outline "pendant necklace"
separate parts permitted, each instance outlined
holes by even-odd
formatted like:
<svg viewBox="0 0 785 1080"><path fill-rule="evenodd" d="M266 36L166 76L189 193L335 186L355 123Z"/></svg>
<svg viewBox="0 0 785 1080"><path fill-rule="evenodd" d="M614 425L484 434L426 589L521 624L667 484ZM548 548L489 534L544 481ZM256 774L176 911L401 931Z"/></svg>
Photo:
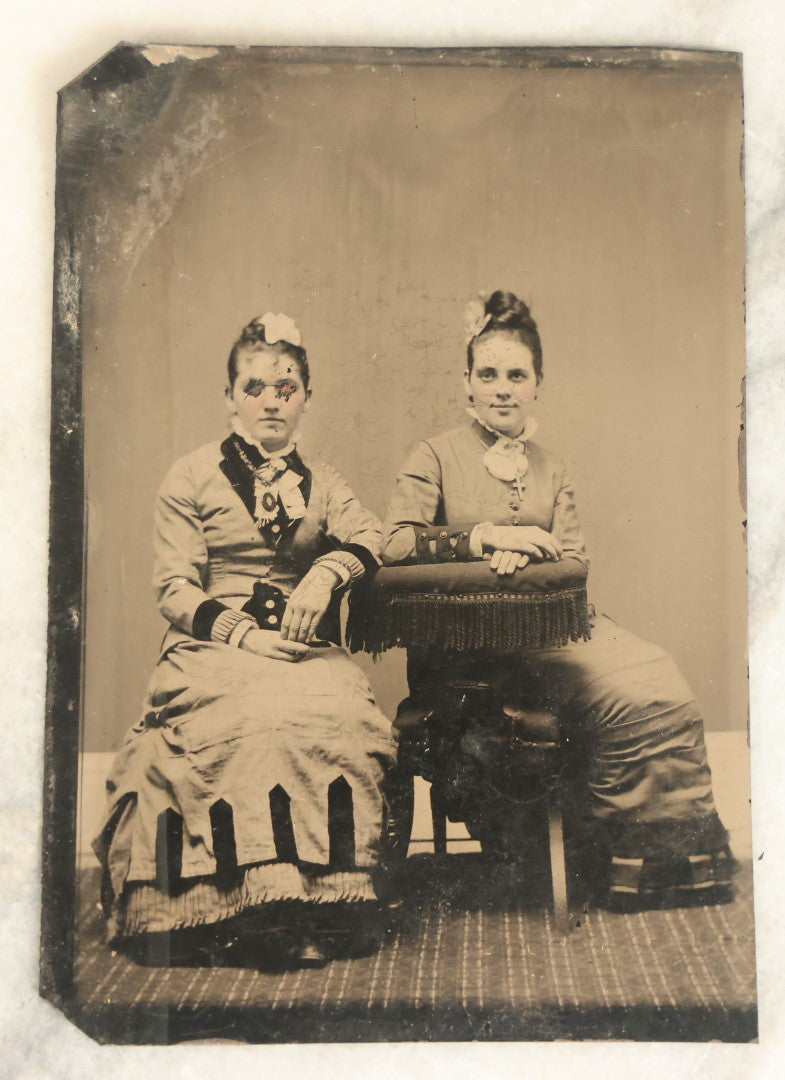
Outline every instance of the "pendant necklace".
<svg viewBox="0 0 785 1080"><path fill-rule="evenodd" d="M278 478L288 469L288 464L280 458L265 461L258 467L254 466L237 439L235 445L241 460L254 478L255 484L264 489L270 489L277 484ZM259 528L269 523L277 516L278 504L277 491L267 490L260 491L256 489L255 494L257 503L255 519Z"/></svg>

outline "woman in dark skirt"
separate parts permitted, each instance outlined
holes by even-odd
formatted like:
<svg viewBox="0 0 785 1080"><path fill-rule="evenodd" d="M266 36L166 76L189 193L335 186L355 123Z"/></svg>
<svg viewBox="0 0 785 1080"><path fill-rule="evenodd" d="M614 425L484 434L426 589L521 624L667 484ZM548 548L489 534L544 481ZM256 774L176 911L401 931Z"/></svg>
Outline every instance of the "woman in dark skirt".
<svg viewBox="0 0 785 1080"><path fill-rule="evenodd" d="M593 842L603 854L594 864L605 901L613 906L726 900L733 866L727 836L714 806L701 717L692 693L671 657L659 647L639 639L603 615L594 618L590 638L557 648L500 656L480 673L495 682L508 716L532 706L554 710L568 739L589 742L588 806ZM433 561L433 544L450 544L456 560L488 559L497 575L516 574L530 562L573 560L585 569L588 564L571 482L563 464L534 439L536 424L528 414L542 378L542 350L538 330L526 305L513 294L497 291L470 309L465 380L469 418L466 424L420 443L401 470L383 529L381 554L384 565ZM438 660L410 653L410 680L414 697L439 684Z"/></svg>
<svg viewBox="0 0 785 1080"><path fill-rule="evenodd" d="M253 963L255 943L285 962L318 965L325 961L331 945L365 942L382 909L375 884L384 809L382 785L393 752L390 725L376 706L367 680L340 645L338 613L341 592L377 568L379 521L360 505L341 476L326 463L302 458L293 441L298 422L310 405L309 367L298 329L286 316L269 314L248 324L231 351L226 395L234 430L224 441L211 442L177 461L162 484L155 507L155 583L160 611L170 623L139 723L130 731L110 773L106 819L95 846L104 867L104 903L111 941L131 946L141 958L205 955L204 949L234 945L234 957Z"/></svg>

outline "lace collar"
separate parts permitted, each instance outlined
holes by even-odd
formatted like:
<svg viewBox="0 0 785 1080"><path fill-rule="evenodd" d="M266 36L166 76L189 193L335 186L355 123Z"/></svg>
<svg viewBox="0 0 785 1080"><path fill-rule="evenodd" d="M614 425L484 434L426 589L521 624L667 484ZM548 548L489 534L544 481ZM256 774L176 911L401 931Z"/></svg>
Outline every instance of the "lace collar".
<svg viewBox="0 0 785 1080"><path fill-rule="evenodd" d="M537 429L537 421L532 417L527 417L522 432L515 438L508 437L493 429L481 420L474 408L467 408L466 412L473 420L494 437L494 441L483 455L483 462L490 475L503 481L515 483L519 497L523 497L523 478L528 468L528 459L526 455L526 442L533 437ZM482 444L486 446L486 440L482 438Z"/></svg>

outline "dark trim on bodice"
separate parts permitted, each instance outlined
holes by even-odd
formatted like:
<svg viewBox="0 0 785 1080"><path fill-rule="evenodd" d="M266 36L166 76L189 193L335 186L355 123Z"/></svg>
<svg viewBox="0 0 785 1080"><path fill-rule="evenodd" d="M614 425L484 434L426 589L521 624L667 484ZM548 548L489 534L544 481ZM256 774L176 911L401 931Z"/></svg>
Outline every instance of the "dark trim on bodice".
<svg viewBox="0 0 785 1080"><path fill-rule="evenodd" d="M270 547L276 547L286 531L296 524L300 519L289 519L279 499L276 518L262 527L257 526L255 515L256 503L254 489L254 477L240 456L238 449L241 442L243 451L254 468L258 468L265 460L257 448L241 439L238 435L232 434L221 445L222 459L219 466L242 502L263 537ZM312 488L312 474L295 449L284 458L291 470L303 478L299 488L307 508ZM280 530L277 534L272 531L273 524L278 524Z"/></svg>

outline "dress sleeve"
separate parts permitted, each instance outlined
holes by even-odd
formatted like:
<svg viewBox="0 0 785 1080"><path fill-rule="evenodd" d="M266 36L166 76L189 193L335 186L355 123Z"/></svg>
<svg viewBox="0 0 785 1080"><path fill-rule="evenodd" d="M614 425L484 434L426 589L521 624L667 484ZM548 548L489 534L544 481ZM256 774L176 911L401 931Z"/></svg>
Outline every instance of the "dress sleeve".
<svg viewBox="0 0 785 1080"><path fill-rule="evenodd" d="M564 558L574 558L588 571L589 561L577 512L573 484L563 464L557 477L558 488L555 497L551 532L562 544Z"/></svg>
<svg viewBox="0 0 785 1080"><path fill-rule="evenodd" d="M348 484L339 473L331 468L327 469L327 495L326 532L336 544L335 552L344 552L358 560L365 574L375 573L379 566L379 557L381 525L377 517L363 506L355 496ZM351 579L355 580L358 575L352 572Z"/></svg>
<svg viewBox="0 0 785 1080"><path fill-rule="evenodd" d="M208 560L208 552L201 519L197 505L192 471L183 460L174 465L163 482L156 500L154 520L155 562L153 580L159 610L172 626L201 640L227 641L237 624L249 617L230 611L224 604L208 596L204 589Z"/></svg>
<svg viewBox="0 0 785 1080"><path fill-rule="evenodd" d="M470 539L471 529L477 522L465 524L443 523L441 466L437 455L427 442L422 442L413 451L399 475L382 531L381 558L384 565L394 565L413 561L430 563L471 558Z"/></svg>

